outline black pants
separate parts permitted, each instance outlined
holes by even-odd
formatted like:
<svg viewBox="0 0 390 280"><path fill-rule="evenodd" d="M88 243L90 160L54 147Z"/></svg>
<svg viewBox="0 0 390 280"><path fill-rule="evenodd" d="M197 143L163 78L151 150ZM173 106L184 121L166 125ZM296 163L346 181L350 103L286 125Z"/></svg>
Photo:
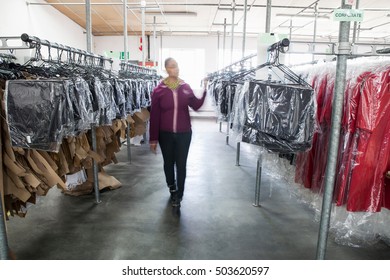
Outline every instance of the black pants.
<svg viewBox="0 0 390 280"><path fill-rule="evenodd" d="M184 192L184 187L186 176L186 165L192 134L192 132L178 133L164 132L160 132L159 137L159 143L162 153L164 161L164 171L166 179L167 185L171 186L175 184L175 166L176 168L176 182L178 190L178 196L181 198Z"/></svg>

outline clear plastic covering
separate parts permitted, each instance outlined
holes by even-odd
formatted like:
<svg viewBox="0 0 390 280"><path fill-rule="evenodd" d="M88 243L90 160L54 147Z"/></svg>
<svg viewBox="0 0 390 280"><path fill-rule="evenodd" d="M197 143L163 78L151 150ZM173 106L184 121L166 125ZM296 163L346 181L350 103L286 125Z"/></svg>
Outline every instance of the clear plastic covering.
<svg viewBox="0 0 390 280"><path fill-rule="evenodd" d="M89 85L89 88L92 94L92 100L93 110L94 114L93 121L96 124L100 124L100 122L101 118L104 113L104 108L110 104L107 104L107 100L104 95L102 82L96 77L91 77L86 79Z"/></svg>
<svg viewBox="0 0 390 280"><path fill-rule="evenodd" d="M64 111L67 104L67 91L66 89L69 84L63 80L13 80L7 81L5 94L7 121L8 122L12 145L16 147L29 148L57 152L59 148L67 127L70 131L69 116Z"/></svg>
<svg viewBox="0 0 390 280"><path fill-rule="evenodd" d="M337 163L337 172L334 195L335 202L337 206L345 205L348 211L356 212L360 211L377 212L383 207L389 207L389 191L385 174L389 169L390 141L390 128L388 120L390 116L390 97L388 93L390 84L390 65L386 66L381 59L358 59L349 62L344 102L344 109L341 123L340 142ZM310 78L317 93L317 104L318 130L314 136L313 147L309 152L297 155L296 181L308 188L323 191L328 146L330 135L333 90L335 78L335 64L311 67L305 71L310 72Z"/></svg>
<svg viewBox="0 0 390 280"><path fill-rule="evenodd" d="M131 80L131 87L132 93L130 97L131 99L132 97L132 101L131 105L132 105L130 113L133 114L136 112L142 111L141 110L141 93L140 84L138 80Z"/></svg>
<svg viewBox="0 0 390 280"><path fill-rule="evenodd" d="M133 102L132 91L133 93L132 87L132 83L131 81L127 79L122 79L124 80L119 80L119 83L123 85L123 91L125 100L124 107L125 107L124 109L126 114L132 114Z"/></svg>
<svg viewBox="0 0 390 280"><path fill-rule="evenodd" d="M116 117L119 119L125 119L127 114L126 113L126 97L125 93L126 89L126 81L124 80L117 79L113 79L112 82L114 86L114 99L116 106L117 111L116 112Z"/></svg>
<svg viewBox="0 0 390 280"><path fill-rule="evenodd" d="M312 88L298 85L291 85L258 81L252 81L244 88L248 91L245 92L244 105L246 113L242 136L242 141L248 143L263 146L269 151L281 153L291 153L308 150L311 146L314 131L315 115L314 96Z"/></svg>
<svg viewBox="0 0 390 280"><path fill-rule="evenodd" d="M89 73L87 73L79 77L60 79L34 80L23 80L11 81L7 86L7 115L13 146L57 152L64 137L74 136L90 129L92 124L99 125L111 125L115 118L125 119L128 114L133 114L150 105L150 96L158 81L153 79L120 79L106 78L102 79Z"/></svg>
<svg viewBox="0 0 390 280"><path fill-rule="evenodd" d="M141 99L141 107L144 108L151 106L151 95L153 90L155 86L155 82L153 80L149 80L142 82L142 80L140 81Z"/></svg>
<svg viewBox="0 0 390 280"><path fill-rule="evenodd" d="M70 94L70 96L73 108L75 125L75 134L77 135L89 129L94 120L92 98L92 94L89 89L88 83L84 79L80 78L76 78L72 80L74 87L73 94Z"/></svg>
<svg viewBox="0 0 390 280"><path fill-rule="evenodd" d="M331 237L337 242L344 245L358 247L371 246L378 242L385 242L390 245L390 214L390 135L390 58L361 58L348 61L343 114L341 121L340 142L337 161L337 171L330 227ZM255 145L241 145L242 150L249 149L249 155L257 158L261 155L263 169L262 172L276 180L270 180L270 195L272 195L273 181L284 180L288 189L294 197L314 210L314 219L319 222L322 202L331 126L333 93L336 77L336 62L314 65L308 65L292 69L308 82L314 88L314 126L311 149L294 154L288 153L270 153L270 149ZM250 112L253 121L259 120L260 110L270 105L262 103L259 97L256 101L263 106L251 112L249 92L256 92L250 89L251 82L246 82L241 91L237 91L234 101L232 133L236 134L237 143L241 141L247 117L245 112ZM270 113L269 124L278 119ZM275 128L273 126L267 127L267 123L261 123L263 129ZM209 93L214 99L213 88L209 87ZM285 131L283 125L281 131Z"/></svg>
<svg viewBox="0 0 390 280"><path fill-rule="evenodd" d="M104 92L103 92L105 99L105 107L103 112L104 112L101 118L100 124L103 125L111 125L113 120L116 118L117 111L119 110L115 102L114 95L114 85L112 84L112 80L104 80L103 82L102 80L103 88Z"/></svg>
<svg viewBox="0 0 390 280"><path fill-rule="evenodd" d="M334 205L332 213L331 228L337 242L351 246L366 246L382 240L389 243L390 233L388 229L390 201L390 179L386 175L390 168L390 95L390 58L361 58L348 61L346 85L343 112L341 121L340 142L337 161L337 171L334 189ZM310 151L298 154L296 162L295 181L305 186L314 197L321 198L323 190L329 143L333 92L334 83L336 78L335 63L327 63L296 70L309 78L316 92L318 127L313 139L313 146ZM313 205L311 196L306 196L305 200ZM304 192L303 188L297 188L296 192ZM317 209L321 206L316 203Z"/></svg>
<svg viewBox="0 0 390 280"><path fill-rule="evenodd" d="M219 122L220 121L227 121L228 119L229 107L229 96L232 92L230 89L230 84L232 84L228 81L222 80L214 80L209 86L209 93L213 98L213 102L216 107L217 114ZM234 97L232 97L233 101Z"/></svg>

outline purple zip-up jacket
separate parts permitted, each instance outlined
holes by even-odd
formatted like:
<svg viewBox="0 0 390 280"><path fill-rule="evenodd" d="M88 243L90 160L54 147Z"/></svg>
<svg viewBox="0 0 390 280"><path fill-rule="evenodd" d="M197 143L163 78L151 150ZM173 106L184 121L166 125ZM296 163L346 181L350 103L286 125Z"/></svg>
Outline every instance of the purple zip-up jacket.
<svg viewBox="0 0 390 280"><path fill-rule="evenodd" d="M189 111L189 106L196 111L203 105L206 95L206 89L203 93L202 98L198 99L189 85L181 80L181 82L177 89L173 90L169 89L162 81L153 91L151 99L150 126L150 143L157 143L159 138L159 131L178 133L183 132L191 132L191 125Z"/></svg>

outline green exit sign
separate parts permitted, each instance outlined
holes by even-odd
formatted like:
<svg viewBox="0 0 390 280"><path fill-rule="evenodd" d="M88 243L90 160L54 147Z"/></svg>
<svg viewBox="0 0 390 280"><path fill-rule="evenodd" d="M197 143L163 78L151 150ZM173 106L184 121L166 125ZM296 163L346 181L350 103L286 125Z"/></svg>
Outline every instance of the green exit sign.
<svg viewBox="0 0 390 280"><path fill-rule="evenodd" d="M333 19L336 21L355 21L359 22L363 21L364 16L364 12L363 10L353 9L338 9L334 11L333 15Z"/></svg>
<svg viewBox="0 0 390 280"><path fill-rule="evenodd" d="M119 58L120 60L124 60L125 58L125 52L120 52L120 57ZM129 58L129 52L127 52L127 61Z"/></svg>

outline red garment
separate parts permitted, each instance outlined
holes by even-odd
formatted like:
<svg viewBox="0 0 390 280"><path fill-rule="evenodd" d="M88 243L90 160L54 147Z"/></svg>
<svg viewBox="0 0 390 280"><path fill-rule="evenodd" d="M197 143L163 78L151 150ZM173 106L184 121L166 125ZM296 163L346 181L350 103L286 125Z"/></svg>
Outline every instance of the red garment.
<svg viewBox="0 0 390 280"><path fill-rule="evenodd" d="M347 202L347 211L358 211L379 212L383 204L384 188L384 176L386 171L389 158L390 145L389 141L383 141L389 137L390 103L390 70L378 73L372 73L365 82L361 94L361 98L356 121L357 130L354 136L354 147L357 147L353 151L353 166L350 185Z"/></svg>
<svg viewBox="0 0 390 280"><path fill-rule="evenodd" d="M390 177L385 176L384 181L384 190L383 205L385 208L390 209ZM388 161L387 165L386 172L390 172L390 155ZM387 136L386 141L390 142L390 133L388 133ZM388 129L390 132L390 127ZM390 122L389 123L390 125ZM389 152L390 154L390 151Z"/></svg>
<svg viewBox="0 0 390 280"><path fill-rule="evenodd" d="M348 81L346 87L338 159L338 165L336 177L334 197L337 206L346 205L348 211L361 211L378 212L383 206L390 209L390 179L385 177L385 173L390 170L390 70L378 72L367 72L362 74L354 81ZM302 183L305 187L318 190L323 189L331 122L333 88L334 72L323 78L319 77L314 79L313 86L317 95L318 130L314 136L312 150L297 156L296 182Z"/></svg>
<svg viewBox="0 0 390 280"><path fill-rule="evenodd" d="M313 79L312 86L316 94L318 127L313 137L312 147L309 151L297 154L295 181L302 184L307 188L313 188L320 189L323 175L319 175L322 171L316 170L319 168L322 170L324 167L323 158L326 153L322 148L326 139L326 135L328 135L328 122L330 122L330 118L329 109L331 113L331 102L333 89L328 86L330 76L326 75L321 77L316 77Z"/></svg>
<svg viewBox="0 0 390 280"><path fill-rule="evenodd" d="M346 204L352 168L352 162L353 152L352 154L353 137L356 130L356 121L361 95L361 88L370 73L367 72L360 75L356 80L357 81L352 80L347 83L345 91L344 106L341 127L340 141L338 157L337 171L334 194L334 198L337 206Z"/></svg>

